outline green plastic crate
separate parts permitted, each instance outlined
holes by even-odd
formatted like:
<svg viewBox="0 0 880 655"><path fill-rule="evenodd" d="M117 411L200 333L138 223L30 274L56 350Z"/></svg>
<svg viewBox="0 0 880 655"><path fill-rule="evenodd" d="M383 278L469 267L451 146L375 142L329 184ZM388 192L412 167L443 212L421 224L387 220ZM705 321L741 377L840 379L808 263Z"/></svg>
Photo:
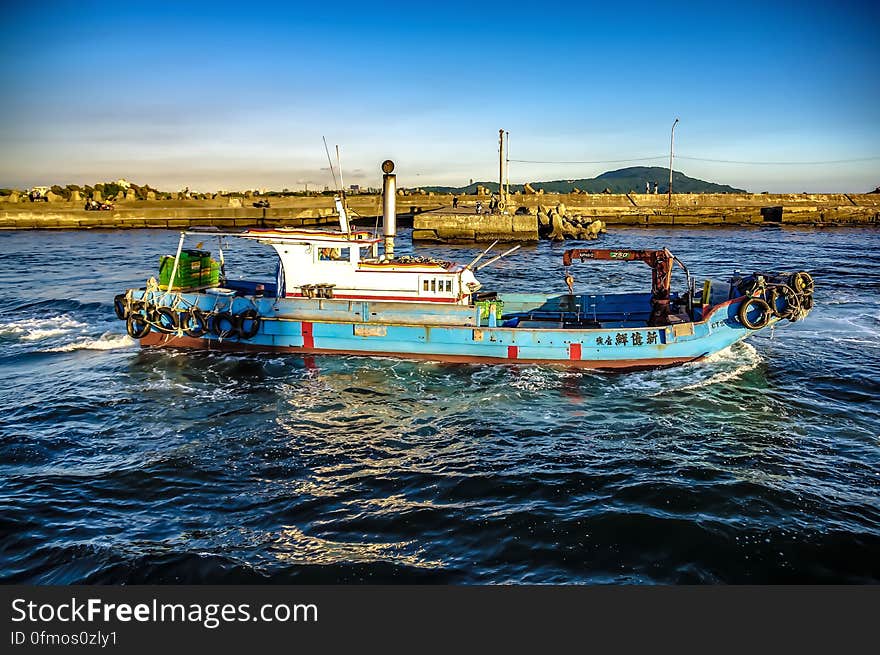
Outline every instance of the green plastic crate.
<svg viewBox="0 0 880 655"><path fill-rule="evenodd" d="M201 258L192 259L181 252L181 257L175 277L174 284L174 289L188 288L200 286L202 278L201 276L202 268ZM159 279L160 287L167 288L171 280L171 276L174 266L174 256L166 255L160 258L160 274Z"/></svg>
<svg viewBox="0 0 880 655"><path fill-rule="evenodd" d="M499 300L494 300L490 301L479 301L475 303L477 308L480 310L480 319L488 319L489 313L490 305L495 304L495 315L497 319L501 319L503 312L503 301Z"/></svg>
<svg viewBox="0 0 880 655"><path fill-rule="evenodd" d="M219 263L209 258L208 266L203 265L200 275L200 286L219 286L220 267Z"/></svg>

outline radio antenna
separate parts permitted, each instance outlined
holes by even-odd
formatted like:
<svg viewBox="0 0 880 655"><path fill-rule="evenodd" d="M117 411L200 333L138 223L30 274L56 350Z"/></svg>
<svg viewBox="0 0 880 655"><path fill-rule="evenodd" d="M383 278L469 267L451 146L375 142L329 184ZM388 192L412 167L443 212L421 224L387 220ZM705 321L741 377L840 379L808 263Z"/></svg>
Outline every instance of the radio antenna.
<svg viewBox="0 0 880 655"><path fill-rule="evenodd" d="M470 269L478 263L498 242L498 240L496 240L491 244L484 250L475 257L470 263L465 266L465 268Z"/></svg>
<svg viewBox="0 0 880 655"><path fill-rule="evenodd" d="M339 187L329 151L329 149L327 145L326 138L322 136L328 160L328 165L329 163L331 173L333 177L334 185L338 191Z"/></svg>
<svg viewBox="0 0 880 655"><path fill-rule="evenodd" d="M345 187L343 177L340 154L340 150L339 145L336 145L337 169L338 167L339 173L340 185L340 189L344 194L344 189Z"/></svg>

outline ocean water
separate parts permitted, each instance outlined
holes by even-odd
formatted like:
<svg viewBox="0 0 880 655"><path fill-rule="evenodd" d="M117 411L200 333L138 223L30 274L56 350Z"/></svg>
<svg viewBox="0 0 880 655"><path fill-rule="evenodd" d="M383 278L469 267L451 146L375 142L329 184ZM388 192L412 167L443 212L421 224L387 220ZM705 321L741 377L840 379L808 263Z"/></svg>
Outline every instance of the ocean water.
<svg viewBox="0 0 880 655"><path fill-rule="evenodd" d="M113 315L112 296L156 273L159 255L174 252L177 234L166 232L0 232L0 581L44 584L300 582L307 583L878 583L880 570L880 233L875 229L614 229L600 247L670 247L699 279L761 269L810 270L816 278L815 309L805 321L764 332L705 361L673 369L632 373L596 373L547 367L452 365L375 358L238 355L140 349ZM564 292L560 258L564 245L543 243L528 247L482 272L486 288ZM634 262L575 267L578 290L647 289L649 269ZM275 258L262 246L232 243L228 270L271 275ZM414 252L467 262L477 253L475 247L417 247ZM413 252L405 233L397 249Z"/></svg>

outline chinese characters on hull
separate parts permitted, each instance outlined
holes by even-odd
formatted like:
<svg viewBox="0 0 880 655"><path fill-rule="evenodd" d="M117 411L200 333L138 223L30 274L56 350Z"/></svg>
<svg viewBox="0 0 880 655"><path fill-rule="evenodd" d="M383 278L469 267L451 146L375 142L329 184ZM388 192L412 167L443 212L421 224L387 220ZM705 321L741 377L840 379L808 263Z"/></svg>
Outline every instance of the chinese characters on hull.
<svg viewBox="0 0 880 655"><path fill-rule="evenodd" d="M651 331L644 333L636 331L631 332L619 332L615 334L613 340L611 334L603 338L600 336L596 337L596 346L625 346L630 345L634 346L651 345L657 345L659 342L659 336L657 331Z"/></svg>

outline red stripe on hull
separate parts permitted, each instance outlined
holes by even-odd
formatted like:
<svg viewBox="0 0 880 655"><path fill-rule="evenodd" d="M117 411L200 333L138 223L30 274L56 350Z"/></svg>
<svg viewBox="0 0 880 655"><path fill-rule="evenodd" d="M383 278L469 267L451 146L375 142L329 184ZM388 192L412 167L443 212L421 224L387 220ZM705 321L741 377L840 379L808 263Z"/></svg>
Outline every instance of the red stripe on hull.
<svg viewBox="0 0 880 655"><path fill-rule="evenodd" d="M578 343L571 343L569 346L569 360L580 360L582 355L582 344Z"/></svg>
<svg viewBox="0 0 880 655"><path fill-rule="evenodd" d="M506 364L514 363L508 358L437 354L401 353L374 351L345 352L311 347L262 346L234 341L222 341L173 336L152 332L141 340L141 346L148 347L186 348L238 352L278 352L302 355L358 356L431 361L446 363L477 364ZM703 356L692 358L663 358L628 360L575 360L515 359L516 364L551 365L591 369L630 371L670 367L703 359Z"/></svg>
<svg viewBox="0 0 880 655"><path fill-rule="evenodd" d="M310 349L314 348L313 325L311 322L302 322L302 332L304 345L303 348Z"/></svg>
<svg viewBox="0 0 880 655"><path fill-rule="evenodd" d="M452 298L433 298L413 296L381 296L377 295L373 296L357 295L334 294L332 299L359 300L363 301L376 300L422 302L457 303L460 299ZM290 298L304 298L305 296L301 293L287 293L285 297Z"/></svg>

